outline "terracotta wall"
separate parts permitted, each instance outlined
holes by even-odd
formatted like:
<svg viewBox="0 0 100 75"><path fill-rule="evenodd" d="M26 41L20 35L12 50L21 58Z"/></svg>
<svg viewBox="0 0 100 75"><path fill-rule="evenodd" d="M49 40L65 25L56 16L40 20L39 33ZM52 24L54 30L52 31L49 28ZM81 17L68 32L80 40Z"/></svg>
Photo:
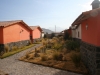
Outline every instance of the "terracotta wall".
<svg viewBox="0 0 100 75"><path fill-rule="evenodd" d="M38 28L34 30L33 31L32 33L33 39L37 39L41 37L41 33L39 29Z"/></svg>
<svg viewBox="0 0 100 75"><path fill-rule="evenodd" d="M100 34L99 36L100 32L100 20L97 19L100 19L100 15L95 16L97 17L92 17L82 22L82 41L83 41L96 46L100 46ZM88 27L86 30L86 25L88 25Z"/></svg>
<svg viewBox="0 0 100 75"><path fill-rule="evenodd" d="M0 27L0 44L3 44L3 29L4 28Z"/></svg>
<svg viewBox="0 0 100 75"><path fill-rule="evenodd" d="M29 35L30 37L30 31L20 23L18 24L12 25L8 27L6 27L3 29L4 33L3 32L4 38L4 43L3 41L4 44L12 42L22 41L23 40L29 40L30 39Z"/></svg>
<svg viewBox="0 0 100 75"><path fill-rule="evenodd" d="M100 45L100 13L97 19L97 31L98 29L97 38L97 43L99 47Z"/></svg>
<svg viewBox="0 0 100 75"><path fill-rule="evenodd" d="M68 29L68 32L71 37L72 35L72 30L70 29Z"/></svg>

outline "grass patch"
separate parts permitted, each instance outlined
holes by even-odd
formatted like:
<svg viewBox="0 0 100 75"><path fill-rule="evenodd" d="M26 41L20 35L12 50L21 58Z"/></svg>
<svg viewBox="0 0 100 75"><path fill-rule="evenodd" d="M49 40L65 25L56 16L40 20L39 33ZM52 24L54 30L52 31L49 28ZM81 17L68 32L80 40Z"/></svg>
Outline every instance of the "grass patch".
<svg viewBox="0 0 100 75"><path fill-rule="evenodd" d="M36 42L33 44L41 44L43 42Z"/></svg>
<svg viewBox="0 0 100 75"><path fill-rule="evenodd" d="M26 46L20 49L11 51L11 52L4 53L0 58L2 59L15 54L25 50L34 46L35 46L33 43L32 45Z"/></svg>

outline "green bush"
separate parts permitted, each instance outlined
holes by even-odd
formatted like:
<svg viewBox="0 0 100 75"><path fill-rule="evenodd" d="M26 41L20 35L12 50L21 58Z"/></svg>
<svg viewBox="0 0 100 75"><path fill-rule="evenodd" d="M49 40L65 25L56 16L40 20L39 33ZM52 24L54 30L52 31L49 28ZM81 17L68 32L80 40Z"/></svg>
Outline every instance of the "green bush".
<svg viewBox="0 0 100 75"><path fill-rule="evenodd" d="M79 43L75 41L69 40L65 43L67 44L65 45L68 50L74 50L80 47Z"/></svg>
<svg viewBox="0 0 100 75"><path fill-rule="evenodd" d="M52 47L56 50L58 50L62 48L62 45L58 43L55 43Z"/></svg>
<svg viewBox="0 0 100 75"><path fill-rule="evenodd" d="M76 53L74 52L70 55L72 56L70 56L76 67L80 67L81 62L81 58L80 53Z"/></svg>
<svg viewBox="0 0 100 75"><path fill-rule="evenodd" d="M56 60L62 60L63 56L61 53L57 52L56 51L53 55L53 59Z"/></svg>

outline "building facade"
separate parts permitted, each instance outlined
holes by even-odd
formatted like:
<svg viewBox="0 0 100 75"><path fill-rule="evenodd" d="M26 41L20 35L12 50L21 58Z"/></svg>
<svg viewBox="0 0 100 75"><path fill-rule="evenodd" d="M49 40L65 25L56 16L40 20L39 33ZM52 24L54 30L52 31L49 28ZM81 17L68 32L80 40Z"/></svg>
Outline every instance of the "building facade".
<svg viewBox="0 0 100 75"><path fill-rule="evenodd" d="M72 24L72 28L76 27L75 28L75 30L73 30L73 35L74 33L73 37L81 39L81 45L80 50L82 58L83 61L88 68L89 69L89 73L92 75L100 75L100 34L99 36L100 30L100 7L99 9L100 2L98 0L94 0L92 3L92 7L93 9L89 11L85 12L82 13ZM79 28L79 29L77 28L78 26ZM81 37L78 36L82 35L81 36ZM78 32L79 30L79 34Z"/></svg>
<svg viewBox="0 0 100 75"><path fill-rule="evenodd" d="M0 22L0 52L4 51L3 52L5 51L5 45L8 45L9 47L9 51L12 50L12 49L14 46L19 47L25 46L29 44L30 37L30 33L31 29L32 28L28 27L27 23L26 25L22 20L18 20L14 21L4 21Z"/></svg>

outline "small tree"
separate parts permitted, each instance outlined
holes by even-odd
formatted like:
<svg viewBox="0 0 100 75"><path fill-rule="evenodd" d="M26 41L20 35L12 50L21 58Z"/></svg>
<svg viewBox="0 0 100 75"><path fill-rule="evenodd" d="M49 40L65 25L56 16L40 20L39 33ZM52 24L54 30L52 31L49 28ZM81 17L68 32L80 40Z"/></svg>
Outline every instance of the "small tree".
<svg viewBox="0 0 100 75"><path fill-rule="evenodd" d="M44 33L44 38L48 38L48 34L47 31L45 35Z"/></svg>
<svg viewBox="0 0 100 75"><path fill-rule="evenodd" d="M56 36L55 35L54 33L51 33L51 39Z"/></svg>
<svg viewBox="0 0 100 75"><path fill-rule="evenodd" d="M65 31L64 32L64 40L70 39L69 38L69 34L67 30Z"/></svg>

